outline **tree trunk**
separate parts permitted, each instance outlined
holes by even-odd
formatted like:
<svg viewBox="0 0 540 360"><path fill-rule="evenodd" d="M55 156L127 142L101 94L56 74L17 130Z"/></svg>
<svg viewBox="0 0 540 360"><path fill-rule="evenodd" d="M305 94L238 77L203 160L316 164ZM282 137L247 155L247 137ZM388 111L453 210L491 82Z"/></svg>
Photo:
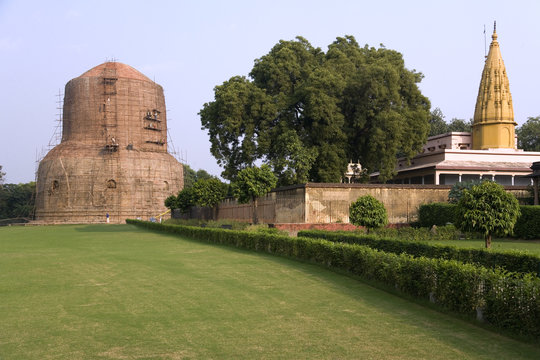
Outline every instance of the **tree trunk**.
<svg viewBox="0 0 540 360"><path fill-rule="evenodd" d="M252 217L253 224L258 224L258 199L257 197L253 197L253 219Z"/></svg>
<svg viewBox="0 0 540 360"><path fill-rule="evenodd" d="M490 248L491 248L492 235L490 234L488 234L485 238L485 247L489 249Z"/></svg>

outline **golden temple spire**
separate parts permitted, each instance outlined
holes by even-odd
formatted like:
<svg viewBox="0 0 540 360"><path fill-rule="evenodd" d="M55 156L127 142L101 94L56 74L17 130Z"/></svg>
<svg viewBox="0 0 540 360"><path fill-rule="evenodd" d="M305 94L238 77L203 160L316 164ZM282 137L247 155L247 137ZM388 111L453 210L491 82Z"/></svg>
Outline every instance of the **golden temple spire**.
<svg viewBox="0 0 540 360"><path fill-rule="evenodd" d="M496 26L494 22L494 30L492 36L492 41L489 48L489 52L486 58L481 80L475 109L473 125L473 144L472 148L475 150L481 150L493 148L515 148L515 126L513 110L512 99L509 87L509 82L497 39Z"/></svg>

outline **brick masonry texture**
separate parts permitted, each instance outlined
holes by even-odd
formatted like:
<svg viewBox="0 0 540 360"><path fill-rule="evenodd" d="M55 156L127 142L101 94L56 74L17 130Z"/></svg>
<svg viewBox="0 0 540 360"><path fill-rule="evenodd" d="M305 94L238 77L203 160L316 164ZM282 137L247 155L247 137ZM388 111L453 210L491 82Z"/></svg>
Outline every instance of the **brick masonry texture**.
<svg viewBox="0 0 540 360"><path fill-rule="evenodd" d="M165 101L162 87L127 65L114 62L110 62L99 65L66 84L64 101L62 141L46 155L40 163L38 170L36 202L36 220L44 222L104 222L108 212L111 222L123 222L127 218L150 218L166 211L164 201L167 196L178 193L183 187L183 169L181 164L167 152L167 123Z"/></svg>

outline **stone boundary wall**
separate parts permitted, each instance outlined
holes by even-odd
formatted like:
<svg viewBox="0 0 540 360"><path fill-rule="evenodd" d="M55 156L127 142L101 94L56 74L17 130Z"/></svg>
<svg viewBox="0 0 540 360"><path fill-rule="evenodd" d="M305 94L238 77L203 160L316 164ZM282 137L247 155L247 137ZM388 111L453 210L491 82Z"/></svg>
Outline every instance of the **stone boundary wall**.
<svg viewBox="0 0 540 360"><path fill-rule="evenodd" d="M448 185L385 184L345 184L310 183L300 185L278 188L259 199L258 214L260 223L277 224L349 224L349 207L351 203L361 196L369 194L381 201L387 210L390 224L404 224L417 221L419 208L422 204L447 201L449 192L452 186ZM253 208L252 204L239 204L233 199L228 199L219 206L218 215L218 220L225 219L247 222L251 222ZM505 189L514 194L518 199L528 196L527 186L509 186ZM208 218L208 210L199 208L192 211L191 218Z"/></svg>

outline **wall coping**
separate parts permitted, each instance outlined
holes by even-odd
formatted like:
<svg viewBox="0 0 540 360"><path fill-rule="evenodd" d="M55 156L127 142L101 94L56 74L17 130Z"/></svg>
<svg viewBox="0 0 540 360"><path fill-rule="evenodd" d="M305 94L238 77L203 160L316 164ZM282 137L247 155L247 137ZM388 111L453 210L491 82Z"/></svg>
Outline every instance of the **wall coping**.
<svg viewBox="0 0 540 360"><path fill-rule="evenodd" d="M339 188L344 189L349 188L353 189L364 188L390 188L394 189L398 188L415 189L443 189L441 190L451 189L453 185L413 184L365 184L351 183L353 184L345 183L306 183L304 184L300 184L281 187L273 189L272 192L278 192L304 188L302 189L311 188ZM503 186L507 190L527 190L529 186Z"/></svg>

